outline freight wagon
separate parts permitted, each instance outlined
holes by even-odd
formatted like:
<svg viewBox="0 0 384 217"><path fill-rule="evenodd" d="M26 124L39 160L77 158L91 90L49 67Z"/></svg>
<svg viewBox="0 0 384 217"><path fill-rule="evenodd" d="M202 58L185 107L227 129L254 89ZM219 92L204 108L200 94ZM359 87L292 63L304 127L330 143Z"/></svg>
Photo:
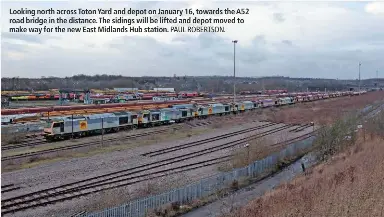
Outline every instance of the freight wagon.
<svg viewBox="0 0 384 217"><path fill-rule="evenodd" d="M277 105L277 102L275 100L271 99L264 99L260 100L261 107L266 108L264 107L269 107Z"/></svg>

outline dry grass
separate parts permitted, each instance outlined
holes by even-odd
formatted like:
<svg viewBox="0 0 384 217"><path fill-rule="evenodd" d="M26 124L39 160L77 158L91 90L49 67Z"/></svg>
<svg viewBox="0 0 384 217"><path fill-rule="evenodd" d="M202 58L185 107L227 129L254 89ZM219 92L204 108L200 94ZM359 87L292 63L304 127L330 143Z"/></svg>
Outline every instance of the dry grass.
<svg viewBox="0 0 384 217"><path fill-rule="evenodd" d="M235 149L232 154L234 155L231 158L228 162L224 162L218 165L218 170L224 172L230 171L234 168L238 168L246 166L251 162L258 160L268 155L270 147L269 144L272 144L265 138L259 138L254 140L249 140L247 143L250 145L247 147L240 147L239 149Z"/></svg>
<svg viewBox="0 0 384 217"><path fill-rule="evenodd" d="M24 133L14 133L10 134L2 134L1 137L1 142L3 145L10 144L16 144L21 142L25 139L25 135L27 135Z"/></svg>
<svg viewBox="0 0 384 217"><path fill-rule="evenodd" d="M384 95L382 91L377 91L375 92L371 92L360 96L333 98L330 99L304 103L291 106L270 109L265 112L267 116L267 120L274 122L295 123L305 123L314 122L317 124L326 124L333 123L333 121L337 119L344 114L354 110L363 108L369 104L371 104L379 100L384 100Z"/></svg>
<svg viewBox="0 0 384 217"><path fill-rule="evenodd" d="M251 140L248 140L249 147L242 147L233 151L233 155L229 161L222 163L218 165L218 171L225 172L230 171L235 168L239 168L244 167L248 165L252 162L262 159L270 155L279 151L286 146L284 142L278 145L273 145L277 143L283 142L288 140L288 133L283 133L278 137L276 142L273 142L264 137L259 138Z"/></svg>
<svg viewBox="0 0 384 217"><path fill-rule="evenodd" d="M229 215L235 217L292 216L333 216L337 217L346 216L384 216L384 159L382 155L384 152L384 145L382 140L375 140L364 143L361 151L357 153L351 152L341 154L335 157L330 162L315 167L309 174L297 178L291 183L282 185L277 189L267 194L261 198L253 201L238 211Z"/></svg>
<svg viewBox="0 0 384 217"><path fill-rule="evenodd" d="M347 146L338 146L338 149L328 157L326 162L308 170L304 175L298 177L290 183L283 184L276 189L268 193L259 199L252 201L246 206L229 214L221 215L228 217L259 217L308 216L333 216L337 217L362 216L384 216L384 139L377 127L381 126L384 122L372 121L372 125L371 129L361 130L356 134L357 140ZM366 133L371 136L362 136ZM380 115L382 119L384 115Z"/></svg>
<svg viewBox="0 0 384 217"><path fill-rule="evenodd" d="M266 138L258 138L260 139L252 140L251 140L246 143L250 146L239 149L234 150L234 155L232 158L232 164L234 168L244 167L245 166L252 162L262 158L265 157L265 154L269 148L268 147L270 143Z"/></svg>

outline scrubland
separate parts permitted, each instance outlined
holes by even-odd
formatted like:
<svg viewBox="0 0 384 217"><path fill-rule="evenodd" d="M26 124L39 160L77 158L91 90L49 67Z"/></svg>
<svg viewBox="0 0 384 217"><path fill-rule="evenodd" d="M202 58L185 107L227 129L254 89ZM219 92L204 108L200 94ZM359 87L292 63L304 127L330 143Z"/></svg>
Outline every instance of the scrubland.
<svg viewBox="0 0 384 217"><path fill-rule="evenodd" d="M342 217L359 216L384 216L384 112L381 112L375 119L364 122L363 127L357 130L351 130L346 126L356 126L356 120L343 122L339 121L321 132L318 141L317 148L319 159L321 163L314 167L307 169L305 173L295 178L292 182L283 184L259 198L252 201L245 206L237 209L228 214L223 215L226 217L259 217L318 216ZM350 136L344 136L347 131Z"/></svg>

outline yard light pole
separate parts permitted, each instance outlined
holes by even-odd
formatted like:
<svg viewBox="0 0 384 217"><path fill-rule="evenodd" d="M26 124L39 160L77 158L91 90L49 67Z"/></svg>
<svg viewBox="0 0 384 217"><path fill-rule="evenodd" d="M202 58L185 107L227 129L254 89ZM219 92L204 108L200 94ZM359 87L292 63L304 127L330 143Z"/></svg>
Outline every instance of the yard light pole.
<svg viewBox="0 0 384 217"><path fill-rule="evenodd" d="M233 62L234 70L233 68L234 72L234 82L233 86L234 90L234 104L236 101L236 73L235 75L236 71L236 61L235 63L236 57L236 45L238 41L239 40L233 40L232 42L234 45L234 57Z"/></svg>
<svg viewBox="0 0 384 217"><path fill-rule="evenodd" d="M72 127L71 132L71 139L73 139L74 135L73 136L74 131L74 127L73 118L73 113L71 118L72 120L72 125L71 129Z"/></svg>
<svg viewBox="0 0 384 217"><path fill-rule="evenodd" d="M359 93L360 95L361 87L361 69L360 71L361 66L361 62L359 62Z"/></svg>
<svg viewBox="0 0 384 217"><path fill-rule="evenodd" d="M103 143L104 129L104 118L101 118L101 129L102 127L101 134L102 132L101 139L101 144L103 147Z"/></svg>

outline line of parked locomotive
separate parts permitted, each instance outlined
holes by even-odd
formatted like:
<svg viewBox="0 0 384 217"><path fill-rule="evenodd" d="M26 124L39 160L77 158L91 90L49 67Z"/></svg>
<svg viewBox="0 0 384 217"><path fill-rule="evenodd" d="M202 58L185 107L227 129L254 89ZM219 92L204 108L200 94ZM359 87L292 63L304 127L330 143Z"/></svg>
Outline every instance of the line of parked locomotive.
<svg viewBox="0 0 384 217"><path fill-rule="evenodd" d="M286 97L263 99L224 104L220 103L206 104L194 104L174 105L169 108L154 110L145 110L137 112L131 112L127 111L99 114L75 116L57 117L48 120L44 129L44 136L49 141L68 139L72 137L80 137L104 133L118 132L120 130L124 130L136 128L142 128L181 122L197 118L205 118L214 115L227 115L233 113L238 113L255 109L281 106L330 98L351 95L355 95L360 94L355 92L336 92L338 93L324 94L299 95Z"/></svg>

